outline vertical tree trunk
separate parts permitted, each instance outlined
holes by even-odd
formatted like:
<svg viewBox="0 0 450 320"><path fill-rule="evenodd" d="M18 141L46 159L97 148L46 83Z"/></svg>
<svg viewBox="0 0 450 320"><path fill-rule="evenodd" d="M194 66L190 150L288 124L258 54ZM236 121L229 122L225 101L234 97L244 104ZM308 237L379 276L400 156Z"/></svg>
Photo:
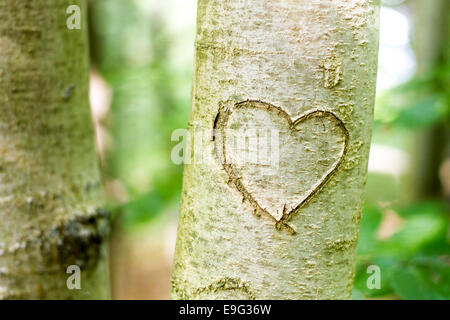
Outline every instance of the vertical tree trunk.
<svg viewBox="0 0 450 320"><path fill-rule="evenodd" d="M192 137L196 128L215 132L215 137L196 145L193 163L185 165L183 192L172 284L172 296L176 299L227 298L264 299L346 299L351 297L356 249L371 135L376 78L378 39L378 7L373 0L321 0L229 1L199 0L193 97L189 130ZM230 131L237 129L269 129L278 142L270 147L255 146L251 139L245 143L245 151L280 153L273 166L253 160L242 164L241 154L230 149ZM205 162L196 162L197 155L211 155Z"/></svg>
<svg viewBox="0 0 450 320"><path fill-rule="evenodd" d="M102 208L103 202L98 163L94 146L94 137L88 100L88 57L85 0L0 0L0 272L0 298L26 298L51 299L108 298L108 274L106 256L105 237L108 230L108 216ZM69 30L66 25L66 9L71 5L81 6L82 25L80 30ZM81 270L81 290L69 290L66 283L71 274L65 273L70 265L78 265Z"/></svg>
<svg viewBox="0 0 450 320"><path fill-rule="evenodd" d="M412 12L414 35L414 47L417 58L417 75L427 75L435 72L441 67L446 66L448 59L448 53L450 45L448 20L450 5L449 0L436 0L432 1L420 0L414 0L409 3ZM439 168L446 154L449 142L448 136L449 130L448 123L442 123L433 128L416 132L414 134L415 147L413 151L412 174L413 197L415 200L430 197L435 197L439 195L441 191L441 185L439 179ZM448 90L447 84L442 85L435 78L434 82L435 90ZM421 91L417 92L418 96L423 95L429 95L434 92L429 92Z"/></svg>

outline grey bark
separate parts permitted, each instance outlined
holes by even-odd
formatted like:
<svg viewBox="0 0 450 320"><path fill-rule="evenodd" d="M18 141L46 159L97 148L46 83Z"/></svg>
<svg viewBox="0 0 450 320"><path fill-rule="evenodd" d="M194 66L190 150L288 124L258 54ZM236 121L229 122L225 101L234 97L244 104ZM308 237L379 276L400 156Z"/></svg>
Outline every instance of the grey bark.
<svg viewBox="0 0 450 320"><path fill-rule="evenodd" d="M87 41L86 6L84 0L0 0L0 272L0 299L52 299L107 298L109 294L105 238L108 230L108 216L103 208L103 198L88 99L89 70ZM66 26L66 8L72 5L80 5L82 21L81 30L69 30ZM81 290L69 290L66 283L70 275L65 272L71 264L81 267Z"/></svg>
<svg viewBox="0 0 450 320"><path fill-rule="evenodd" d="M192 138L197 130L214 131L214 136L195 147L192 163L185 166L181 209L172 282L172 297L176 299L347 299L351 297L355 259L371 135L376 78L378 42L378 4L367 0L297 0L253 1L231 0L226 1L198 0L198 11L194 82L189 131ZM234 152L230 144L233 137L229 129L269 129L279 133L279 166L267 166L257 161L242 164L239 152ZM256 146L247 141L244 148L252 154ZM207 161L195 162L198 155L205 157Z"/></svg>

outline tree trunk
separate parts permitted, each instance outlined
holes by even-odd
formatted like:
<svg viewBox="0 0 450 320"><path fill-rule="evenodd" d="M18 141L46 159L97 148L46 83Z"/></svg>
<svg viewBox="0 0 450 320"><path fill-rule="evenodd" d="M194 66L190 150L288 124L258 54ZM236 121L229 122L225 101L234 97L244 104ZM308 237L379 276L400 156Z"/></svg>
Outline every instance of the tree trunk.
<svg viewBox="0 0 450 320"><path fill-rule="evenodd" d="M88 76L89 72L85 0L0 0L0 226L0 299L50 299L107 298L109 294L105 238L108 231L108 216L102 208L103 198L88 99ZM69 17L65 10L71 5L80 5L82 22L80 30L67 28L66 21ZM71 265L77 265L81 270L81 290L66 285L69 277L78 275Z"/></svg>
<svg viewBox="0 0 450 320"><path fill-rule="evenodd" d="M450 4L448 0L436 0L432 1L420 0L413 0L409 2L412 13L414 44L414 48L417 59L417 75L426 75L434 73L440 68L446 67L448 59L449 43L449 30L448 19ZM439 169L449 147L449 143L448 134L449 130L447 121L432 128L419 131L414 133L414 148L412 158L412 178L411 185L413 188L413 199L424 199L428 197L435 197L440 195L442 189L439 179ZM434 79L434 86L433 90L448 90L448 84L439 84L439 79ZM434 93L433 92L422 90L417 92L418 98Z"/></svg>
<svg viewBox="0 0 450 320"><path fill-rule="evenodd" d="M356 251L371 135L377 64L378 34L378 6L369 0L323 0L227 1L199 0L193 97L189 132L194 138L194 155L191 164L185 164L183 192L172 284L172 297L176 299L351 299ZM200 144L197 133L200 128L209 133L209 139ZM245 137L243 145L233 148L231 142L236 137ZM260 144L258 138L267 133L272 144ZM206 157L203 162L198 160L198 155ZM245 154L251 157L243 160Z"/></svg>

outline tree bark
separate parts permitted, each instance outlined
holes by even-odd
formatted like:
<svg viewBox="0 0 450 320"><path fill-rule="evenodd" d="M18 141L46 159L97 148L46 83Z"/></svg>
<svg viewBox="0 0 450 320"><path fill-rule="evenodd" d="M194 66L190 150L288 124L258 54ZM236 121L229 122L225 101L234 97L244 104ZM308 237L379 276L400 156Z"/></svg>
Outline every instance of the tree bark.
<svg viewBox="0 0 450 320"><path fill-rule="evenodd" d="M185 164L182 200L172 283L172 298L179 299L351 299L356 251L371 135L376 80L378 41L378 5L368 0L297 0L253 1L231 0L225 1L199 0L194 81L189 134L197 140L197 129L214 132L214 136L200 144L194 142L195 149L192 164ZM239 152L230 151L230 130L235 128L254 129L269 129L278 139L279 160L274 167L261 163L239 164ZM252 142L246 142L246 151L256 150ZM206 161L195 161L198 155L207 156ZM264 152L277 150L259 146Z"/></svg>
<svg viewBox="0 0 450 320"><path fill-rule="evenodd" d="M91 298L101 299L109 297L107 259L105 242L108 231L108 215L102 207L103 198L88 99L89 68L87 38L86 5L84 0L0 0L0 222L0 299L68 299ZM71 5L80 5L82 22L80 30L67 28L66 21L69 16L65 10ZM67 280L72 274L65 273L70 265L76 265L81 268L81 290L69 290Z"/></svg>

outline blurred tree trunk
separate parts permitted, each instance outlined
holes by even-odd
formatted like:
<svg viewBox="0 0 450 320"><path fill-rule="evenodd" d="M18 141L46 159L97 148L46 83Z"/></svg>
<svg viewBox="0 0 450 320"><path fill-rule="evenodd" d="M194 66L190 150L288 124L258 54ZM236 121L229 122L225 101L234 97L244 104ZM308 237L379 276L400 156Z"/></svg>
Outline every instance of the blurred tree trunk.
<svg viewBox="0 0 450 320"><path fill-rule="evenodd" d="M448 65L448 55L450 44L449 20L450 2L447 0L410 0L409 5L412 11L413 29L413 42L417 60L417 75L429 75L433 74L433 83L429 86L436 90L449 90L448 85L440 83L435 74L441 68ZM442 189L439 179L439 169L442 162L449 147L449 128L447 120L447 124L441 124L431 129L415 133L415 147L412 159L412 179L413 193L414 199L419 199L427 197L434 197L440 194ZM427 95L434 94L424 90L424 92L418 92L418 94Z"/></svg>
<svg viewBox="0 0 450 320"><path fill-rule="evenodd" d="M0 239L0 299L64 299L95 298L100 299L109 297L108 273L105 242L108 231L108 216L103 209L103 197L88 99L89 68L87 38L86 9L84 0L0 0ZM65 24L70 15L65 12L70 5L81 6L82 29L69 30ZM76 270L73 265L81 269L81 289L77 291Z"/></svg>
<svg viewBox="0 0 450 320"><path fill-rule="evenodd" d="M378 42L378 7L370 0L335 0L315 1L305 0L247 1L235 0L225 1L199 0L198 11L194 83L189 131L194 140L195 149L193 163L185 165L181 211L172 280L172 297L176 299L346 299L351 298L356 251L371 135L376 78ZM241 127L252 129L256 123L262 128L272 129L279 133L279 168L270 168L259 162L237 168L229 163L226 145L227 129ZM197 129L209 133L209 138L198 144ZM292 138L299 132L303 133L297 145L292 143ZM322 173L329 168L330 175L325 179ZM204 155L204 161L195 160ZM216 136L211 138L213 128Z"/></svg>

